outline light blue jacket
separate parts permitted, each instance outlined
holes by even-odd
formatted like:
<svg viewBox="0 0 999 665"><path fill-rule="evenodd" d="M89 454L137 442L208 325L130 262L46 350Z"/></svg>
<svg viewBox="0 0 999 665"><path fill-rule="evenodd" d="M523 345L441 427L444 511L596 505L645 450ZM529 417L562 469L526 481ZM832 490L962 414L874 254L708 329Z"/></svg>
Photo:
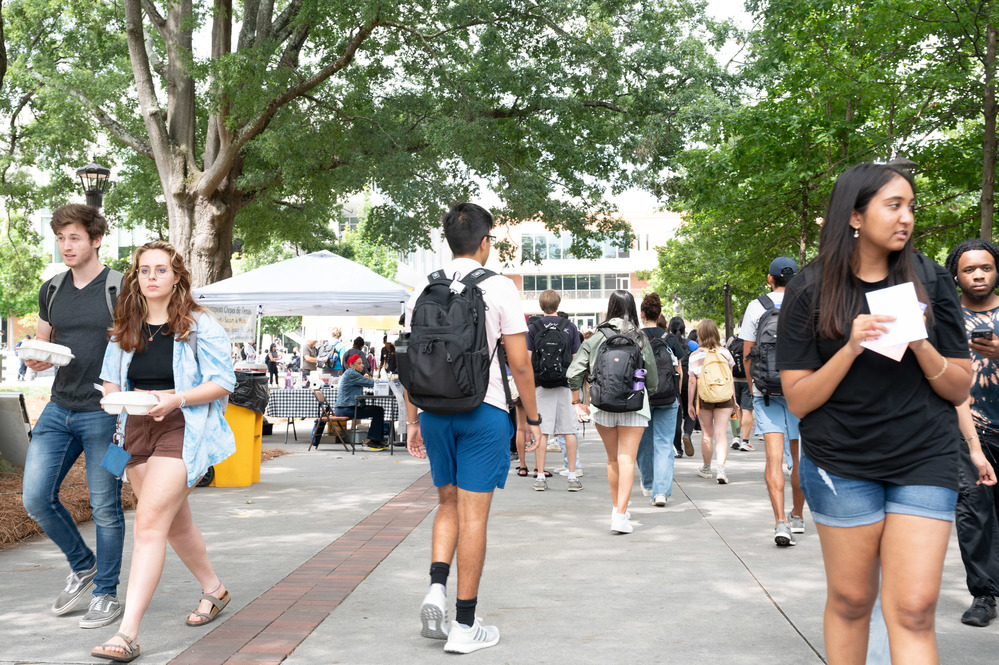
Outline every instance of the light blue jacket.
<svg viewBox="0 0 999 665"><path fill-rule="evenodd" d="M202 313L197 315L196 328L197 333L197 357L189 342L174 342L172 364L176 391L186 391L210 381L232 393L235 386L235 378L230 353L231 343L224 329L212 316ZM187 486L193 486L209 467L223 461L237 451L233 433L224 417L224 407L220 399L208 404L186 405L182 409L185 421L185 431L182 457L187 470ZM119 385L122 390L131 390L127 374L134 353L125 353L113 338L107 346L100 375L101 380ZM124 413L118 425L122 432L126 418Z"/></svg>

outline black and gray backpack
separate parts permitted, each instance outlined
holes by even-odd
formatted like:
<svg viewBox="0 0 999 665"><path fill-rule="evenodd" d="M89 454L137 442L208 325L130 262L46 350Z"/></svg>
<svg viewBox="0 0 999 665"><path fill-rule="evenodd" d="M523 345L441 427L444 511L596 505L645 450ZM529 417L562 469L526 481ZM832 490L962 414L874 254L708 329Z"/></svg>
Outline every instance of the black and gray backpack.
<svg viewBox="0 0 999 665"><path fill-rule="evenodd" d="M442 269L428 275L429 283L416 301L410 322L410 332L401 334L396 345L396 350L400 379L407 390L410 402L419 408L433 414L448 415L472 411L483 402L488 385L491 360L485 326L485 304L482 291L478 284L496 273L479 267L460 280L449 278Z"/></svg>
<svg viewBox="0 0 999 665"><path fill-rule="evenodd" d="M780 309L767 294L757 299L766 309L757 322L755 345L751 348L747 357L750 361L750 374L754 385L764 396L765 404L769 405L769 397L783 396L780 374L777 368L776 351L779 313Z"/></svg>
<svg viewBox="0 0 999 665"><path fill-rule="evenodd" d="M533 338L531 359L536 385L543 387L558 387L566 384L566 375L571 359L571 342L568 331L569 321L563 317L557 322L549 323L537 322L534 327L536 331Z"/></svg>
<svg viewBox="0 0 999 665"><path fill-rule="evenodd" d="M679 393L678 375L675 368L678 362L665 340L665 331L658 329L658 333L645 331L645 335L649 339L652 351L655 358L658 378L658 386L657 391L649 396L650 406L667 406L674 403Z"/></svg>
<svg viewBox="0 0 999 665"><path fill-rule="evenodd" d="M644 390L633 390L635 370L645 368L640 347L634 333L617 333L603 326L599 331L606 339L598 348L590 377L591 384L590 391L591 404L604 411L613 412L626 412L639 411L644 405Z"/></svg>

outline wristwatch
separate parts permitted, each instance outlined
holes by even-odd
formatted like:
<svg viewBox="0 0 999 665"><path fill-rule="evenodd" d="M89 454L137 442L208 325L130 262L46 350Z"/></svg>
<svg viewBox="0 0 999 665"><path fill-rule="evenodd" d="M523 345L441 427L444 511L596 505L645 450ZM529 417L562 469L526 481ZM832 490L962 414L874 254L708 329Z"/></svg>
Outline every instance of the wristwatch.
<svg viewBox="0 0 999 665"><path fill-rule="evenodd" d="M535 420L529 419L531 418L526 418L526 421L528 425L535 426L540 426L542 422L542 418L540 412L537 419Z"/></svg>

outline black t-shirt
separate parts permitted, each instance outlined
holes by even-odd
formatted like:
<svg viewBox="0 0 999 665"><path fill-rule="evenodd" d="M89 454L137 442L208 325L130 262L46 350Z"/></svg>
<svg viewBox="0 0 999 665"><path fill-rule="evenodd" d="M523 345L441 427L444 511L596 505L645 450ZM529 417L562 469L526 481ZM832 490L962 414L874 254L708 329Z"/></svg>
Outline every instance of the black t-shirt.
<svg viewBox="0 0 999 665"><path fill-rule="evenodd" d="M105 288L110 269L106 267L82 289L75 288L72 275L67 275L53 298L50 312L45 305L51 280L45 281L39 292L39 318L54 327L50 341L69 347L74 357L68 365L58 368L52 387L51 400L67 410L86 412L101 410L101 394L93 385L102 383L99 376L107 343L107 334L113 320L107 306Z"/></svg>
<svg viewBox="0 0 999 665"><path fill-rule="evenodd" d="M174 336L166 329L165 334L154 326L151 331L144 325L143 330L147 337L151 335L153 339L148 342L145 351L135 353L127 371L127 376L133 388L145 390L173 390L175 386L172 362L173 358Z"/></svg>
<svg viewBox="0 0 999 665"><path fill-rule="evenodd" d="M827 402L804 417L800 422L801 441L808 458L823 470L845 477L894 483L900 485L933 485L957 490L958 443L960 439L955 407L934 392L910 348L898 362L866 348L857 358ZM777 352L778 369L818 369L846 343L847 339L816 338L817 289L822 277L814 265L806 267L800 276L789 282L780 313ZM951 277L944 269L934 264L936 284L932 305L934 325L928 327L928 340L945 358L969 358L961 309ZM863 284L864 293L889 286L887 280ZM870 313L864 298L863 313Z"/></svg>
<svg viewBox="0 0 999 665"><path fill-rule="evenodd" d="M386 369L389 373L397 373L397 367L396 356L394 347L390 350L387 346L383 346L380 352L380 364L384 365Z"/></svg>

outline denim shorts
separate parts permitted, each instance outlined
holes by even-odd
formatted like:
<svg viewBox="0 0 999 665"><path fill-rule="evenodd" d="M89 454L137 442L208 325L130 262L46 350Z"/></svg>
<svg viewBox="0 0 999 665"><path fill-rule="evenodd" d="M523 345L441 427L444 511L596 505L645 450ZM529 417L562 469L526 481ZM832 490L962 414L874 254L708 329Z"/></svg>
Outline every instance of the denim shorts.
<svg viewBox="0 0 999 665"><path fill-rule="evenodd" d="M753 410L754 408L752 392L749 387L748 382L736 380L734 384L735 400L740 409L749 410Z"/></svg>
<svg viewBox="0 0 999 665"><path fill-rule="evenodd" d="M472 411L453 415L440 415L422 412L419 417L424 445L430 465L433 482L436 487L454 485L463 490L474 492L489 492L504 487L510 466L510 442L515 430L508 412L491 405L484 403Z"/></svg>
<svg viewBox="0 0 999 665"><path fill-rule="evenodd" d="M791 413L784 397L770 397L768 406L764 398L759 396L753 396L754 407L755 429L756 434L777 433L783 434L787 440L799 440L799 419Z"/></svg>
<svg viewBox="0 0 999 665"><path fill-rule="evenodd" d="M852 527L874 524L884 519L887 513L902 514L953 522L958 493L945 487L922 485L903 486L885 482L851 479L832 474L816 466L805 454L800 457L799 474L802 489L815 522L833 527Z"/></svg>

